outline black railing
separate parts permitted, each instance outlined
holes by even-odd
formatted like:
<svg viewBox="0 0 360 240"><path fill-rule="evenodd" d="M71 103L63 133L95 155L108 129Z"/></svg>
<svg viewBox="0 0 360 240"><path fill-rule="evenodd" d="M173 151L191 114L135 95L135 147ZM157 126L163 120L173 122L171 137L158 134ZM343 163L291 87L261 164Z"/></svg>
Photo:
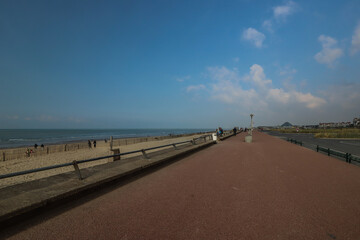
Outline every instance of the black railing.
<svg viewBox="0 0 360 240"><path fill-rule="evenodd" d="M298 141L294 139L289 138L286 140L292 143L297 144L301 146L303 145L302 141Z"/></svg>
<svg viewBox="0 0 360 240"><path fill-rule="evenodd" d="M100 157L83 160L75 161L67 163L54 165L45 167L27 170L1 175L0 174L0 179L1 179L18 176L37 172L49 170L59 168L65 167L72 166L74 167L75 171L81 181L82 178L80 170L78 166L78 164L91 162L94 161L110 158L114 158L115 160L116 156L119 160L119 157L127 155L141 152L143 156L145 159L149 159L148 154L147 156L146 151L158 149L173 146L175 150L179 149L175 146L178 145L182 145L180 144L190 143L195 146L197 140L203 139L206 143L206 139L212 140L212 135L206 135L195 138L191 140L163 145L134 151L122 153Z"/></svg>
<svg viewBox="0 0 360 240"><path fill-rule="evenodd" d="M360 158L352 155L353 154L347 153L346 153L334 150L329 148L325 148L318 145L317 144L316 150L317 152L321 151L327 153L328 157L329 156L333 155L342 158L344 158L346 162L351 163L353 161L360 163Z"/></svg>
<svg viewBox="0 0 360 240"><path fill-rule="evenodd" d="M329 156L333 155L334 156L345 159L346 162L351 163L352 163L352 161L359 163L360 163L360 157L354 156L352 154L339 151L317 145L316 146L316 151L319 152L323 152L327 154ZM302 141L298 141L294 139L289 138L286 140L292 143L297 144L303 146L303 142Z"/></svg>

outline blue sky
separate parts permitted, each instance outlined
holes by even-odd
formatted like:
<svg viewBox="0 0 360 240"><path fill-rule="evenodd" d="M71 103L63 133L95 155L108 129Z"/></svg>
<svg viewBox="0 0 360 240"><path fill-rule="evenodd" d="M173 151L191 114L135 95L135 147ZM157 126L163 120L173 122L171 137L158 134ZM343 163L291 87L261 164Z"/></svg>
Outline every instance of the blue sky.
<svg viewBox="0 0 360 240"><path fill-rule="evenodd" d="M276 125L288 121L294 124L316 124L320 122L349 121L360 115L360 1L264 1L248 0L226 1L47 1L6 1L0 1L0 76L1 82L0 105L0 128L206 128L248 126L250 121L249 113L255 113L254 125Z"/></svg>

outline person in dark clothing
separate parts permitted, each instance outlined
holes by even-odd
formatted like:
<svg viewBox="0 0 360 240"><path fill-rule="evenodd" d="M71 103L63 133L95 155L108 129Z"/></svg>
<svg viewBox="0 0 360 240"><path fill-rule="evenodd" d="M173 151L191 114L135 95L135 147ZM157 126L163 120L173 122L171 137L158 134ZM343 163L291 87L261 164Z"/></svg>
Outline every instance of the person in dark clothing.
<svg viewBox="0 0 360 240"><path fill-rule="evenodd" d="M38 146L35 142L34 148L37 149Z"/></svg>
<svg viewBox="0 0 360 240"><path fill-rule="evenodd" d="M91 142L92 141L88 140L88 147L91 148Z"/></svg>
<svg viewBox="0 0 360 240"><path fill-rule="evenodd" d="M236 137L237 130L236 127L234 127L233 132Z"/></svg>
<svg viewBox="0 0 360 240"><path fill-rule="evenodd" d="M93 141L94 148L96 148L96 140Z"/></svg>

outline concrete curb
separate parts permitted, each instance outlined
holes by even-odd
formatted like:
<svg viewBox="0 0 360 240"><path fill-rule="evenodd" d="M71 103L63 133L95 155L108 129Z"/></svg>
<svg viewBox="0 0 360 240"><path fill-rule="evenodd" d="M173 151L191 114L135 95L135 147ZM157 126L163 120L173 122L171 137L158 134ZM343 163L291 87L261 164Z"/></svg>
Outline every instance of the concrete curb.
<svg viewBox="0 0 360 240"><path fill-rule="evenodd" d="M90 175L81 181L76 178L74 172L70 172L21 184L20 189L22 190L15 189L18 185L0 189L0 195L5 197L0 202L0 225L5 226L25 218L30 217L38 211L44 210L48 207L58 205L87 193L103 187L109 186L110 184L141 173L145 170L154 168L173 161L178 160L184 157L211 146L216 142L210 141L202 144L196 145L183 149L174 151L156 156L152 156L150 160L139 158L136 160L122 164L118 161L81 170L84 175Z"/></svg>

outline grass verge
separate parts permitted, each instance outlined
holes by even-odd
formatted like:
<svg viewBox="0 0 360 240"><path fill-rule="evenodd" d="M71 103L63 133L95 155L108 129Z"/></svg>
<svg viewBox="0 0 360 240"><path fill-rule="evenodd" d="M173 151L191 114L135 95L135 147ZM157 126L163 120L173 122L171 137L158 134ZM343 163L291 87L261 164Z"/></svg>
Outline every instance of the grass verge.
<svg viewBox="0 0 360 240"><path fill-rule="evenodd" d="M282 133L311 133L317 138L360 138L360 129L356 128L344 128L342 129L301 129L300 128L298 132L297 131L296 129L277 129L274 131L278 131Z"/></svg>

